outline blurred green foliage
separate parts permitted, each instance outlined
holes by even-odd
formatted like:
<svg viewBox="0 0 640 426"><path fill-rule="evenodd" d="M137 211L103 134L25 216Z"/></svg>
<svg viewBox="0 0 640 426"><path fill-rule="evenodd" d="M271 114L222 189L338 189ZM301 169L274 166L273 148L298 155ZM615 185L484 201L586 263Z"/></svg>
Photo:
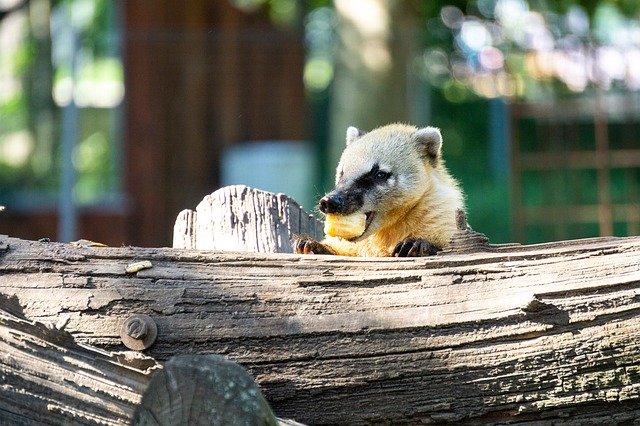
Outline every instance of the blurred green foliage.
<svg viewBox="0 0 640 426"><path fill-rule="evenodd" d="M476 97L463 102L450 102L444 93L434 91L432 98L432 125L441 128L443 136L443 153L448 169L459 181L465 193L470 225L475 229L488 235L493 242L499 243L511 241L509 198L509 188L507 179L497 179L490 166L489 127L490 120L488 100Z"/></svg>
<svg viewBox="0 0 640 426"><path fill-rule="evenodd" d="M118 109L123 93L124 78L119 52L114 3L106 0L53 0L49 2L26 2L24 7L7 14L0 23L0 36L8 47L0 51L0 83L8 89L0 97L0 202L16 206L23 204L32 205L41 202L43 207L56 198L59 184L60 168L66 166L60 156L62 110L74 98L79 110L78 144L73 155L72 165L76 174L75 198L79 204L89 204L110 196L119 190L121 177L117 176L119 148L115 131L119 117ZM77 36L78 44L75 56L70 42L72 24ZM74 59L78 64L77 74L73 77L70 64Z"/></svg>

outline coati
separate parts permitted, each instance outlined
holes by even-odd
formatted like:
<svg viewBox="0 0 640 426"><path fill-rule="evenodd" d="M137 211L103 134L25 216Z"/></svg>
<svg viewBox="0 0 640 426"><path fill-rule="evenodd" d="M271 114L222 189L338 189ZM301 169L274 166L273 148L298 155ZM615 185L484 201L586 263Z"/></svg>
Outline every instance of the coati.
<svg viewBox="0 0 640 426"><path fill-rule="evenodd" d="M402 124L390 124L365 133L354 127L349 127L346 133L346 146L336 170L335 188L321 199L318 206L320 211L326 215L339 215L366 214L362 234L350 239L328 236L320 242L306 237L295 237L293 244L295 253L331 254L355 256L420 256L431 255L445 247L456 230L455 213L457 209L464 209L463 195L457 183L447 170L441 156L442 137L439 129L432 127L419 128Z"/></svg>

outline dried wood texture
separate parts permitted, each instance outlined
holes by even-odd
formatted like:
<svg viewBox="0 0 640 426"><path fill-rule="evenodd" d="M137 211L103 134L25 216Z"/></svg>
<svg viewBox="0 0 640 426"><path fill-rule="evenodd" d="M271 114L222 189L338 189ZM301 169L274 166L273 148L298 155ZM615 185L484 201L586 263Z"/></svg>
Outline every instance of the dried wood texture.
<svg viewBox="0 0 640 426"><path fill-rule="evenodd" d="M137 353L121 354L108 353L97 349L78 345L69 333L47 327L43 324L31 322L10 313L11 307L8 300L0 297L0 424L22 425L51 424L85 425L90 424L129 424L134 411L149 380L148 373L159 365L154 360ZM21 308L15 303L14 313Z"/></svg>
<svg viewBox="0 0 640 426"><path fill-rule="evenodd" d="M218 355L184 355L171 358L165 365L163 369L154 375L134 415L132 424L136 426L148 425L161 426L190 425L248 425L277 426L278 422L265 400L253 378L238 364Z"/></svg>
<svg viewBox="0 0 640 426"><path fill-rule="evenodd" d="M79 340L112 350L123 349L118 334L123 321L131 314L149 314L158 325L158 340L145 353L159 360L186 353L225 355L245 366L255 377L276 414L310 424L385 422L389 423L444 422L484 423L505 422L554 422L560 424L618 423L640 421L640 237L596 239L507 248L481 253L448 253L428 258L406 259L235 253L170 249L71 247L55 243L40 243L2 237L0 245L0 292L16 296L26 315L47 323L57 323L62 316L68 316L67 329ZM133 274L124 273L128 263L151 260L153 267Z"/></svg>
<svg viewBox="0 0 640 426"><path fill-rule="evenodd" d="M85 345L78 345L71 334L23 318L17 298L8 299L0 294L0 384L0 424L23 425L46 424L87 425L93 424L108 425L128 424L145 425L212 424L250 424L292 426L302 425L291 420L275 418L253 379L239 365L220 356L179 356L171 358L162 369L154 359L135 352L110 353ZM57 323L61 327L65 325L65 321Z"/></svg>
<svg viewBox="0 0 640 426"><path fill-rule="evenodd" d="M309 214L293 199L283 194L276 194L240 185L224 187L205 197L197 207L196 211L184 210L178 215L174 228L173 248L188 248L233 251L243 251L263 253L292 253L291 238L294 234L308 235L320 240L323 236L323 224Z"/></svg>

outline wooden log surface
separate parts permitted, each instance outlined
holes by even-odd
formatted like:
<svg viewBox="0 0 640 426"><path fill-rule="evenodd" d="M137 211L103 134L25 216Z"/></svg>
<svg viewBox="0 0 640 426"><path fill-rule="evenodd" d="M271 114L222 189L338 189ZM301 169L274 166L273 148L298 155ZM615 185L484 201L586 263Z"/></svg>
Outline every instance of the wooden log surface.
<svg viewBox="0 0 640 426"><path fill-rule="evenodd" d="M449 422L479 423L544 421L567 424L638 422L640 415L640 237L590 239L459 254L451 252L427 258L355 258L282 254L231 253L163 248L107 247L75 247L65 244L28 241L2 236L0 240L0 292L16 300L26 316L51 325L63 321L76 339L111 351L124 349L119 336L123 322L132 314L147 314L157 323L158 339L145 353L161 362L176 354L220 354L238 362L253 374L277 415L310 424L384 422L388 423ZM152 267L132 273L125 272L130 263L149 260Z"/></svg>
<svg viewBox="0 0 640 426"><path fill-rule="evenodd" d="M302 426L290 419L277 419L264 399L255 382L241 366L219 355L190 355L173 357L163 366L152 358L133 351L112 353L77 343L70 333L24 318L16 298L0 297L0 425L64 424L69 425L164 425L171 426L181 424L251 424L289 426ZM58 322L57 327L63 327L65 322Z"/></svg>

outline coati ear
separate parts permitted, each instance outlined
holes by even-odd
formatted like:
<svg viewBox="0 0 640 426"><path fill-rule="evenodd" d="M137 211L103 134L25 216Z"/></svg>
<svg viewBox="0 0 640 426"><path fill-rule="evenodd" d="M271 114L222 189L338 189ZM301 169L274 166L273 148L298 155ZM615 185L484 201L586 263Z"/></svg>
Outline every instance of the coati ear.
<svg viewBox="0 0 640 426"><path fill-rule="evenodd" d="M418 146L425 159L428 159L432 165L436 165L441 155L442 137L439 129L432 127L427 127L416 130L412 135L412 139Z"/></svg>
<svg viewBox="0 0 640 426"><path fill-rule="evenodd" d="M347 128L346 137L346 144L348 145L352 142L360 137L366 133L364 132L363 132L357 128L352 126L351 126Z"/></svg>

